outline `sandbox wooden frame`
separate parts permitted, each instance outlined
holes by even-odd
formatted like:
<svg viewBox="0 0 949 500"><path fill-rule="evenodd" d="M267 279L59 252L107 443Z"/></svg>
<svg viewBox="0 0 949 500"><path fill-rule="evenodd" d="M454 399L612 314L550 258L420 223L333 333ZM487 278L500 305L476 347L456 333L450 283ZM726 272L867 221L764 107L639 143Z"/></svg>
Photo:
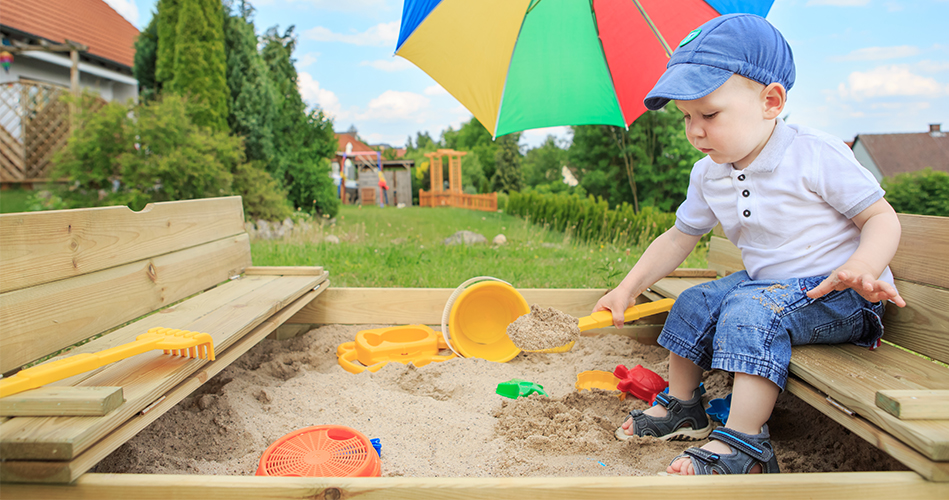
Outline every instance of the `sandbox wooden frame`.
<svg viewBox="0 0 949 500"><path fill-rule="evenodd" d="M122 474L82 473L106 455L102 454L79 464L79 478L65 484L29 484L10 482L0 483L0 494L5 499L25 498L164 499L256 499L260 498L323 499L361 498L370 499L432 498L563 499L624 499L641 497L724 499L747 498L886 499L949 498L949 482L930 481L915 472L892 472L785 474L768 476L590 478L586 477L532 478L282 478L268 477ZM439 324L444 305L452 289L335 288L322 286L282 307L219 356L231 361L284 323L315 324L401 324L412 323ZM577 316L586 314L604 290L526 290L520 290L528 302L552 306ZM171 397L148 408L166 409L220 371L208 363L166 391ZM609 332L633 336L647 343L658 335L657 325L642 322ZM877 446L897 457L905 446L885 432L876 432ZM664 281L641 299L648 300L675 293L683 282ZM138 432L133 428L120 428L102 439L117 447ZM313 269L272 268L264 274L287 276L312 273ZM926 304L938 328L948 309L944 304ZM147 274L176 264L157 263L147 258L141 272ZM245 277L261 271L249 267L249 259L238 264ZM220 240L245 244L244 236L226 236ZM156 419L157 411L135 416L134 420ZM357 307L367 299L377 306L370 310ZM76 261L62 261L65 270L75 267ZM200 222L188 234L204 231ZM935 255L944 265L947 253ZM710 262L720 260L710 254ZM205 223L213 226L214 217Z"/></svg>

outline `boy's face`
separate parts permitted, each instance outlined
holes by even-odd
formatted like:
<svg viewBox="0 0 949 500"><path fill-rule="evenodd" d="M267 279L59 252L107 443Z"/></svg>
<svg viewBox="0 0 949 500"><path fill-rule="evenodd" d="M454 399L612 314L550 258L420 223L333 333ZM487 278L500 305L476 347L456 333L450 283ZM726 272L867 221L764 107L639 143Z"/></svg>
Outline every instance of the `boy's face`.
<svg viewBox="0 0 949 500"><path fill-rule="evenodd" d="M691 144L719 164L732 163L736 169L744 169L756 158L767 142L774 127L774 121L765 116L765 86L734 74L724 84L707 96L695 100L675 102L684 116L687 137Z"/></svg>

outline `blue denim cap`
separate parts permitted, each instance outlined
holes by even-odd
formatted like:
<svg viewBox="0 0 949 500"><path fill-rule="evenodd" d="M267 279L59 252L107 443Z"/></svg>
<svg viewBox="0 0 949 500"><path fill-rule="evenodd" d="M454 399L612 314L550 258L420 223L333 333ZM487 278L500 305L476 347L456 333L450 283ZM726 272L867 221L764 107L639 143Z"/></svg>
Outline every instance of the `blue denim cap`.
<svg viewBox="0 0 949 500"><path fill-rule="evenodd" d="M789 91L795 81L795 67L791 49L779 31L764 18L750 14L729 14L712 19L689 34L672 54L666 70L644 100L645 106L651 110L661 109L671 100L694 100L710 94L730 78L733 73L766 85L777 82Z"/></svg>

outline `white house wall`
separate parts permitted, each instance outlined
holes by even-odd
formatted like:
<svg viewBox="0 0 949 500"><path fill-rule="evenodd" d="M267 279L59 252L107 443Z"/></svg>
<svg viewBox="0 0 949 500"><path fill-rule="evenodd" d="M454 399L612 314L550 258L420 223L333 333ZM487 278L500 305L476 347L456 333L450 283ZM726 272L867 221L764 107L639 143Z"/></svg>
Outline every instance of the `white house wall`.
<svg viewBox="0 0 949 500"><path fill-rule="evenodd" d="M875 163L863 143L857 139L852 149L854 155L858 162L863 166L875 177L878 182L882 181L883 176L879 168Z"/></svg>
<svg viewBox="0 0 949 500"><path fill-rule="evenodd" d="M58 54L43 52L26 52L14 56L15 58L8 71L0 71L0 84L16 82L23 78L57 85L70 88L70 72L71 62L69 58ZM114 71L87 63L79 62L80 76L79 81L81 88L94 91L107 101L124 101L131 99L137 102L138 84L134 78Z"/></svg>

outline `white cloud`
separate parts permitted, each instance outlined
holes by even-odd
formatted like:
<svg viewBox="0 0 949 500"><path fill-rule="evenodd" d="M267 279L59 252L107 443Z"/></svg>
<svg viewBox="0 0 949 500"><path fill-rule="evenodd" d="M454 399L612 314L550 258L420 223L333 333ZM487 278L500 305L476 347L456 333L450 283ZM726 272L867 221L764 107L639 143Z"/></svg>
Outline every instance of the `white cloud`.
<svg viewBox="0 0 949 500"><path fill-rule="evenodd" d="M388 90L369 102L365 112L359 114L358 119L371 119L387 121L400 120L407 120L422 123L424 119L423 113L430 104L430 99L417 93Z"/></svg>
<svg viewBox="0 0 949 500"><path fill-rule="evenodd" d="M935 73L949 70L949 61L943 61L923 60L916 64L921 71L929 73Z"/></svg>
<svg viewBox="0 0 949 500"><path fill-rule="evenodd" d="M891 65L887 66L881 66L866 72L853 72L849 75L847 84L839 83L838 92L842 98L851 98L858 101L868 98L906 96L936 97L949 94L949 85L939 82L932 78L922 76L912 73L907 65Z"/></svg>
<svg viewBox="0 0 949 500"><path fill-rule="evenodd" d="M332 118L336 121L343 119L347 116L343 111L338 98L333 92L321 87L318 81L314 80L312 76L306 72L300 72L298 75L298 85L302 99L312 105L317 105L328 116Z"/></svg>
<svg viewBox="0 0 949 500"><path fill-rule="evenodd" d="M426 95L430 96L447 95L451 95L440 85L436 84L425 88L423 92Z"/></svg>
<svg viewBox="0 0 949 500"><path fill-rule="evenodd" d="M352 33L346 34L340 33L336 33L329 29L321 26L318 26L304 32L304 37L311 40L322 42L339 42L356 45L365 46L386 46L394 48L397 41L400 27L399 22L391 22L378 24L360 33Z"/></svg>
<svg viewBox="0 0 949 500"><path fill-rule="evenodd" d="M133 0L105 0L106 3L132 24L137 26L139 18L139 13L137 5L135 4Z"/></svg>
<svg viewBox="0 0 949 500"><path fill-rule="evenodd" d="M869 0L809 0L806 5L808 6L813 5L818 5L841 6L845 7L862 6L866 6L869 2Z"/></svg>
<svg viewBox="0 0 949 500"><path fill-rule="evenodd" d="M392 59L387 59L371 61L363 61L359 64L362 66L369 66L382 71L391 72L402 71L414 67L414 65L405 59L401 58L390 58Z"/></svg>
<svg viewBox="0 0 949 500"><path fill-rule="evenodd" d="M907 45L901 46L887 47L868 47L859 49L851 52L845 56L833 58L836 61L865 61L882 60L915 56L919 53L918 47Z"/></svg>
<svg viewBox="0 0 949 500"><path fill-rule="evenodd" d="M303 55L301 59L296 62L296 67L300 68L304 68L309 66L316 62L321 53L315 52L310 52Z"/></svg>

